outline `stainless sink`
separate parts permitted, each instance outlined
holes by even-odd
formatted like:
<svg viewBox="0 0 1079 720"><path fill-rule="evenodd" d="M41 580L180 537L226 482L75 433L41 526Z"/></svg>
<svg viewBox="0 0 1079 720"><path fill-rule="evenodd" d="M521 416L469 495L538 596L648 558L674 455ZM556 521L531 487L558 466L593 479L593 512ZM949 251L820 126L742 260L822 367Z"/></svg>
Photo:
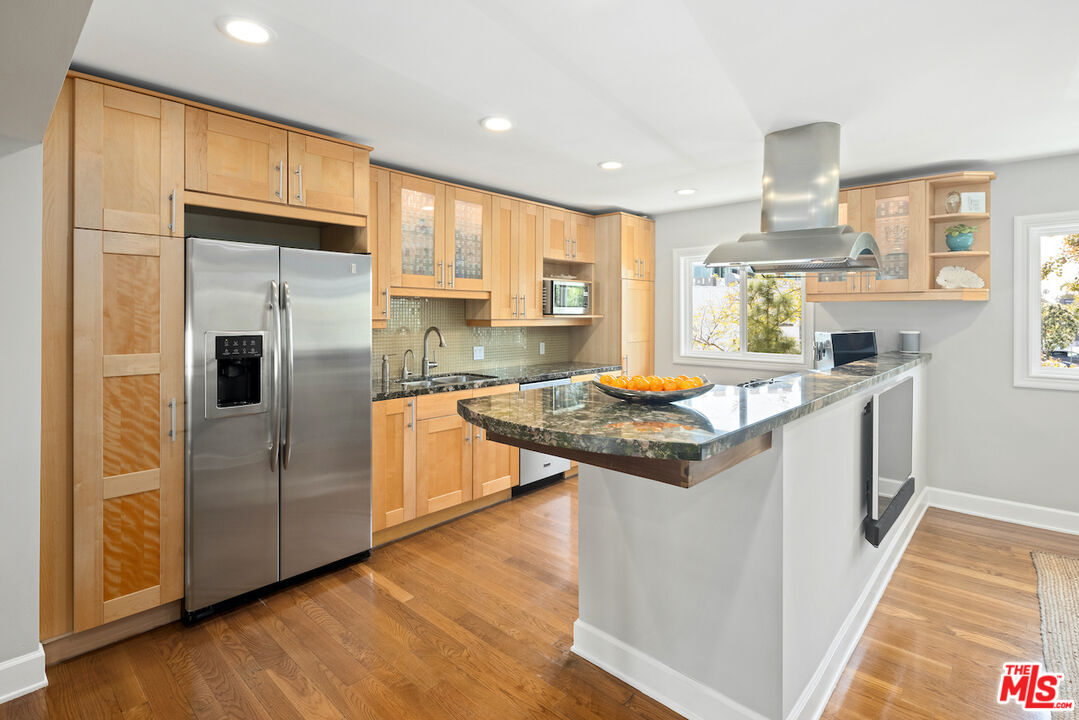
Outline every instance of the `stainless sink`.
<svg viewBox="0 0 1079 720"><path fill-rule="evenodd" d="M439 376L431 378L430 382L437 385L450 385L474 383L495 379L495 376L466 373L460 374Z"/></svg>
<svg viewBox="0 0 1079 720"><path fill-rule="evenodd" d="M427 388L431 387L433 383L429 380L403 380L399 379L392 382L406 389Z"/></svg>

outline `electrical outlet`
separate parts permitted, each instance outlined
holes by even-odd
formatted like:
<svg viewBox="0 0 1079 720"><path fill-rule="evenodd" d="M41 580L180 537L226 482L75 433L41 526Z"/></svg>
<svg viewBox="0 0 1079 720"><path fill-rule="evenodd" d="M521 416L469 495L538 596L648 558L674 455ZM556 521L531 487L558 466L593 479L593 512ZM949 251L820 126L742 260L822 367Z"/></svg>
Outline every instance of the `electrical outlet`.
<svg viewBox="0 0 1079 720"><path fill-rule="evenodd" d="M473 360L484 360L484 346L473 346Z"/></svg>
<svg viewBox="0 0 1079 720"><path fill-rule="evenodd" d="M545 352L545 343L540 341L539 346L539 354L544 356Z"/></svg>

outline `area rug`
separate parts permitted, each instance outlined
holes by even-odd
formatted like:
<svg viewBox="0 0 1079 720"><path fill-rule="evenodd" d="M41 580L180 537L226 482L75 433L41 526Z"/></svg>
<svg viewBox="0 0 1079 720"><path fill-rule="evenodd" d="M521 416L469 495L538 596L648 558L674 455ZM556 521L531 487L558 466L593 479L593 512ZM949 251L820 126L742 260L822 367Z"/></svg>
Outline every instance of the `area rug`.
<svg viewBox="0 0 1079 720"><path fill-rule="evenodd" d="M1031 552L1038 578L1038 595L1041 613L1041 627L1044 657L1048 671L1065 675L1058 696L1062 700L1074 700L1079 708L1079 558L1040 552ZM1079 717L1079 712L1052 712L1053 720Z"/></svg>

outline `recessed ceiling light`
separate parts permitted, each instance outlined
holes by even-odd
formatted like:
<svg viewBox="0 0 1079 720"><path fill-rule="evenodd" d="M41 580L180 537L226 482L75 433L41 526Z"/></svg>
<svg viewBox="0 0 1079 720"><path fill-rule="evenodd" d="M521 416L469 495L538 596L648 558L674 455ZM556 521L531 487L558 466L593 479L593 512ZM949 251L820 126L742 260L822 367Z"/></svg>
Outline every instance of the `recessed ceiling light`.
<svg viewBox="0 0 1079 720"><path fill-rule="evenodd" d="M675 191L676 194L685 196L692 195L696 193L696 188L682 188Z"/></svg>
<svg viewBox="0 0 1079 720"><path fill-rule="evenodd" d="M609 160L598 163L598 167L604 170L615 170L620 169L624 166L621 162L614 160Z"/></svg>
<svg viewBox="0 0 1079 720"><path fill-rule="evenodd" d="M275 36L271 29L253 20L236 17L223 17L218 19L217 24L218 29L231 38L247 44L265 44L272 40Z"/></svg>
<svg viewBox="0 0 1079 720"><path fill-rule="evenodd" d="M513 123L507 118L499 116L488 116L480 120L481 126L485 129L492 132L504 132L509 130L513 127Z"/></svg>

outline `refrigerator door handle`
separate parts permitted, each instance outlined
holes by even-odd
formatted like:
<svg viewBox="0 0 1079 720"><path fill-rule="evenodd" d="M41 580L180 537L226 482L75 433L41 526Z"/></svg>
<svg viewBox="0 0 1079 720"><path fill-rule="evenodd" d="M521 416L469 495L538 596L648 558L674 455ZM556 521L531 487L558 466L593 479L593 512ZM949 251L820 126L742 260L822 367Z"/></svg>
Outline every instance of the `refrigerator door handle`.
<svg viewBox="0 0 1079 720"><path fill-rule="evenodd" d="M280 371L281 359L281 315L279 301L278 281L270 281L270 300L269 307L272 312L272 325L274 337L272 351L273 380L272 391L272 396L273 409L271 425L270 464L271 471L277 471L277 465L280 452L280 383L281 375Z"/></svg>
<svg viewBox="0 0 1079 720"><path fill-rule="evenodd" d="M283 447L282 468L287 470L291 458L292 448L292 425L294 398L293 396L294 376L293 318L291 298L288 281L283 281L282 286L282 305L285 317L287 350L286 386L287 390L285 417L285 436Z"/></svg>

